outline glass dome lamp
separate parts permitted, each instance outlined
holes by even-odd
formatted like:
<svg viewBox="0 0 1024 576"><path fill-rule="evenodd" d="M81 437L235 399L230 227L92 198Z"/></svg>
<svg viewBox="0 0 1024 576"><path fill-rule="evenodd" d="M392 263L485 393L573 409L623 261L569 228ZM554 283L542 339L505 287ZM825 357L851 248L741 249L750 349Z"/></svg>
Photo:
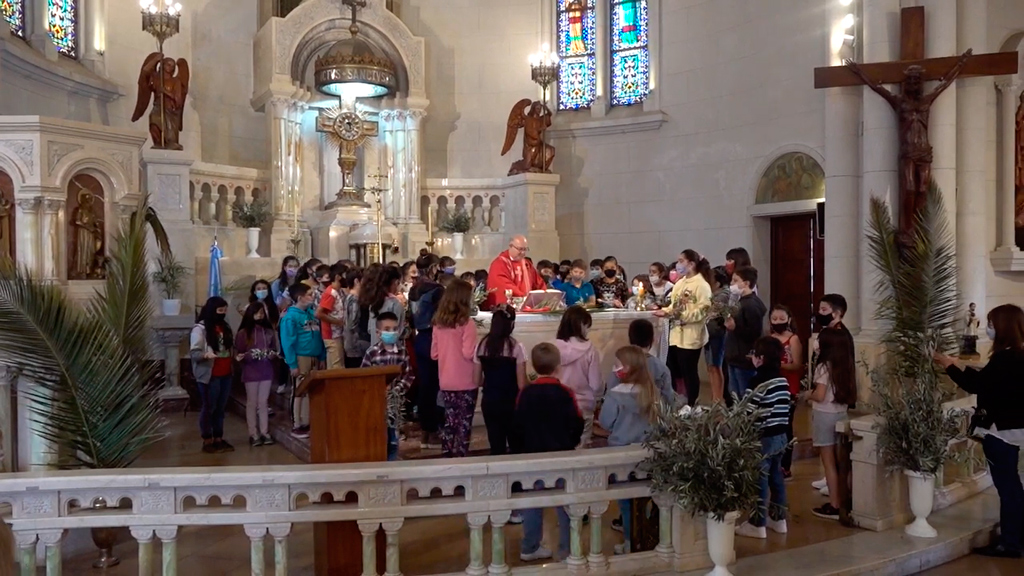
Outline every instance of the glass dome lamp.
<svg viewBox="0 0 1024 576"><path fill-rule="evenodd" d="M321 93L351 101L357 98L370 98L379 97L394 93L397 87L394 63L371 44L354 34L353 37L337 42L322 56L316 59L314 79L316 88Z"/></svg>

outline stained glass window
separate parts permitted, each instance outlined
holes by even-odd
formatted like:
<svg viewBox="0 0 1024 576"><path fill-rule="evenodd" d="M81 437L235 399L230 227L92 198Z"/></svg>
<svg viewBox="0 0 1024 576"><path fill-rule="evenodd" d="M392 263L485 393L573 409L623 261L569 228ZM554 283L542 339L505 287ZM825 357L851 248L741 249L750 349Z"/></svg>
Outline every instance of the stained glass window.
<svg viewBox="0 0 1024 576"><path fill-rule="evenodd" d="M77 58L77 0L47 0L48 4L47 27L50 36L59 53L72 58Z"/></svg>
<svg viewBox="0 0 1024 576"><path fill-rule="evenodd" d="M560 109L576 109L589 107L596 98L597 80L595 47L596 41L596 18L593 0L558 0L558 51L561 62L558 86L559 90L558 99Z"/></svg>
<svg viewBox="0 0 1024 576"><path fill-rule="evenodd" d="M24 8L25 0L0 0L0 12L9 25L13 34L23 38L25 34L25 21Z"/></svg>
<svg viewBox="0 0 1024 576"><path fill-rule="evenodd" d="M641 102L647 97L650 87L650 58L648 46L648 0L612 0L612 34L611 81L612 105L631 105Z"/></svg>

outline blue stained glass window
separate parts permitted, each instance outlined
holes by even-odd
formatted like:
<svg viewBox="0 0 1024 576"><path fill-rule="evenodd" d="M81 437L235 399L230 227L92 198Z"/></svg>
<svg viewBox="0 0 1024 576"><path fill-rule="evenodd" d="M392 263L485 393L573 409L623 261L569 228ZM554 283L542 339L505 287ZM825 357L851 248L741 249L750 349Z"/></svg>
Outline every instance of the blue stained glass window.
<svg viewBox="0 0 1024 576"><path fill-rule="evenodd" d="M77 58L77 0L47 0L48 4L47 19L47 27L50 37L60 54L72 58Z"/></svg>
<svg viewBox="0 0 1024 576"><path fill-rule="evenodd" d="M612 0L612 44L611 79L612 105L627 106L642 102L648 95L650 88L650 59L648 45L648 0Z"/></svg>
<svg viewBox="0 0 1024 576"><path fill-rule="evenodd" d="M25 16L24 12L25 0L0 0L0 12L5 20L7 21L13 35L24 38L25 34Z"/></svg>
<svg viewBox="0 0 1024 576"><path fill-rule="evenodd" d="M560 109L576 109L589 107L596 98L597 83L595 47L596 41L596 15L592 0L558 0L558 52L562 64L559 72L558 99Z"/></svg>

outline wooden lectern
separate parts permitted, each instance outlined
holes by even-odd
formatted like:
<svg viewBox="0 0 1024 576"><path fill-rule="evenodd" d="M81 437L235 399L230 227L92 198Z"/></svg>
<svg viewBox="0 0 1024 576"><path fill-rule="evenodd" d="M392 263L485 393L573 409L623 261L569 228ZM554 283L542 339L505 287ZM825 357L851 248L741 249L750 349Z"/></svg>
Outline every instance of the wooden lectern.
<svg viewBox="0 0 1024 576"><path fill-rule="evenodd" d="M387 383L402 372L397 365L354 369L339 369L313 372L300 387L307 389L310 397L310 460L312 464L339 463L382 462L387 460L386 395ZM314 524L315 574L322 576L359 576L362 572L362 536L355 521L318 523ZM378 556L383 556L384 546L378 541Z"/></svg>

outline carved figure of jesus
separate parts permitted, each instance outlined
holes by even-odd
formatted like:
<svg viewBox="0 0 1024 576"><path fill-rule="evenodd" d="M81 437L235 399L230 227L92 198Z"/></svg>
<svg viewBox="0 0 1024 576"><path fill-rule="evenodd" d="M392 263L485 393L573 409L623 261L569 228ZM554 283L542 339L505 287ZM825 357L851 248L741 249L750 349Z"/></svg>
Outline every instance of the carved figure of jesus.
<svg viewBox="0 0 1024 576"><path fill-rule="evenodd" d="M944 75L935 89L928 93L924 93L923 67L911 64L906 70L901 85L901 94L894 94L866 74L857 63L847 59L845 65L860 77L867 86L886 100L897 114L900 144L899 153L899 180L900 200L899 229L905 240L911 232L915 216L924 205L931 179L932 147L929 142L928 127L931 106L935 99L955 81L972 53L969 48L948 73Z"/></svg>

